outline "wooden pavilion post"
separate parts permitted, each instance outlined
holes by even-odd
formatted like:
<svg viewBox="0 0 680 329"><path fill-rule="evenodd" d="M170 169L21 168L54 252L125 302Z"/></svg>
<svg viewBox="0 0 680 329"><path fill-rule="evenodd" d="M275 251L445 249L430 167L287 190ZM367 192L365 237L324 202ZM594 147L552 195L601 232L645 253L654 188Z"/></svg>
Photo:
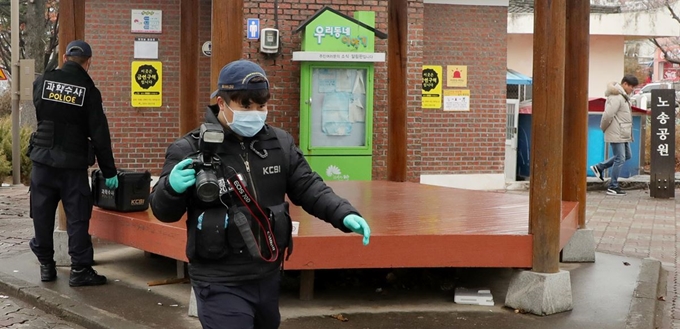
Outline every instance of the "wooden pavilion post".
<svg viewBox="0 0 680 329"><path fill-rule="evenodd" d="M85 0L61 0L59 3L59 29L58 34L59 42L58 46L59 54L59 65L63 64L62 55L66 52L66 47L71 41L80 39L81 40L85 40Z"/></svg>
<svg viewBox="0 0 680 329"><path fill-rule="evenodd" d="M212 0L212 26L211 39L212 43L211 66L211 81L210 79L211 92L215 89L220 70L223 66L232 61L243 58L243 49L244 33L245 29L243 17L243 0Z"/></svg>
<svg viewBox="0 0 680 329"><path fill-rule="evenodd" d="M180 7L180 82L179 134L183 135L194 129L198 124L198 119L196 113L196 109L198 105L198 96L199 92L198 83L199 43L199 13L200 5L198 0L181 0ZM211 81L211 86L215 84Z"/></svg>
<svg viewBox="0 0 680 329"><path fill-rule="evenodd" d="M566 0L558 0L548 1L540 0L535 2L533 66L534 86L532 120L530 205L529 218L529 233L533 235L533 271L540 273L559 273L559 249L562 190L562 169L564 86Z"/></svg>
<svg viewBox="0 0 680 329"><path fill-rule="evenodd" d="M58 34L59 42L58 46L59 56L59 66L63 65L63 59L62 54L66 52L66 47L72 40L85 40L85 0L61 0L59 4L59 29ZM63 208L63 205L60 201L57 211L57 220L56 224L58 230L65 231L67 227L66 215Z"/></svg>
<svg viewBox="0 0 680 329"><path fill-rule="evenodd" d="M578 217L580 230L585 228L587 148L588 98L589 64L589 44L590 0L571 0L566 13L566 52L564 116L563 169L563 177L562 200L578 202Z"/></svg>
<svg viewBox="0 0 680 329"><path fill-rule="evenodd" d="M408 5L408 0L390 0L388 4L388 85L388 139L387 162L387 178L391 181L407 181L407 146L408 142L407 109L407 75L408 19L407 15Z"/></svg>

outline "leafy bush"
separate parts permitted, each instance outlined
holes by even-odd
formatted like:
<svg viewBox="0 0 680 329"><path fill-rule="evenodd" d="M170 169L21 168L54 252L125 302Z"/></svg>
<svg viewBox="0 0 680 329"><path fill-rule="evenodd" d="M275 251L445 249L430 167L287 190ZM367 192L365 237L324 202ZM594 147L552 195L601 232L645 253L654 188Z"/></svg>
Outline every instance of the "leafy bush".
<svg viewBox="0 0 680 329"><path fill-rule="evenodd" d="M3 150L0 149L0 182L4 182L4 181L11 173L12 168L11 166L11 162L7 160Z"/></svg>
<svg viewBox="0 0 680 329"><path fill-rule="evenodd" d="M0 117L10 116L12 108L11 107L11 93L8 91L3 91L5 92L0 92Z"/></svg>
<svg viewBox="0 0 680 329"><path fill-rule="evenodd" d="M1 183L7 177L12 174L12 124L10 115L0 118L0 173ZM26 152L32 129L23 126L20 130L20 153L21 157L20 162L20 168L21 182L25 185L30 185L30 175L32 164L29 157L26 154ZM3 169L3 168L8 167L7 172L2 177Z"/></svg>

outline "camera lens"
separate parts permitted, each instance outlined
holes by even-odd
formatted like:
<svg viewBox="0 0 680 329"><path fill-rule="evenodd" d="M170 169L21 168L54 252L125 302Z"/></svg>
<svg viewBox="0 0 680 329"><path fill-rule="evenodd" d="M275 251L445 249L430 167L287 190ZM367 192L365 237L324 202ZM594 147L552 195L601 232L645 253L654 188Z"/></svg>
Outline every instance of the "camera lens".
<svg viewBox="0 0 680 329"><path fill-rule="evenodd" d="M218 183L217 178L214 172L209 170L202 170L197 173L195 186L196 188L196 194L199 199L204 202L211 202L215 200L219 197L219 191L220 191Z"/></svg>

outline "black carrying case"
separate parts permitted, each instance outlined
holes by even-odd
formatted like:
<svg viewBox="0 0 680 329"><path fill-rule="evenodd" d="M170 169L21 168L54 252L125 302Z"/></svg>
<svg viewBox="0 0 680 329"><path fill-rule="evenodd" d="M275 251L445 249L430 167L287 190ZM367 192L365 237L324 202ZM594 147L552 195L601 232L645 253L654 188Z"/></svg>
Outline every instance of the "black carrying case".
<svg viewBox="0 0 680 329"><path fill-rule="evenodd" d="M142 172L118 171L118 188L115 190L108 189L105 184L106 180L99 169L95 169L91 174L94 205L101 208L111 210L122 212L127 212L144 211L148 209L148 199L150 192L150 188L151 176L149 171Z"/></svg>

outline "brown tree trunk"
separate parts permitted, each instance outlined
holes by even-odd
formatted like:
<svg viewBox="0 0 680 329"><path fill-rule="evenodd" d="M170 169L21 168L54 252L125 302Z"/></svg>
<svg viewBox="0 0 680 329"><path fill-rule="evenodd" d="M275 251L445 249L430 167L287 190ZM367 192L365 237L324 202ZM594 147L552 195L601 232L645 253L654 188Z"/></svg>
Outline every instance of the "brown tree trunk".
<svg viewBox="0 0 680 329"><path fill-rule="evenodd" d="M26 26L24 30L24 46L26 58L35 60L35 73L43 73L45 68L46 46L47 31L48 25L46 19L46 0L35 0L26 4L26 14L25 18Z"/></svg>

